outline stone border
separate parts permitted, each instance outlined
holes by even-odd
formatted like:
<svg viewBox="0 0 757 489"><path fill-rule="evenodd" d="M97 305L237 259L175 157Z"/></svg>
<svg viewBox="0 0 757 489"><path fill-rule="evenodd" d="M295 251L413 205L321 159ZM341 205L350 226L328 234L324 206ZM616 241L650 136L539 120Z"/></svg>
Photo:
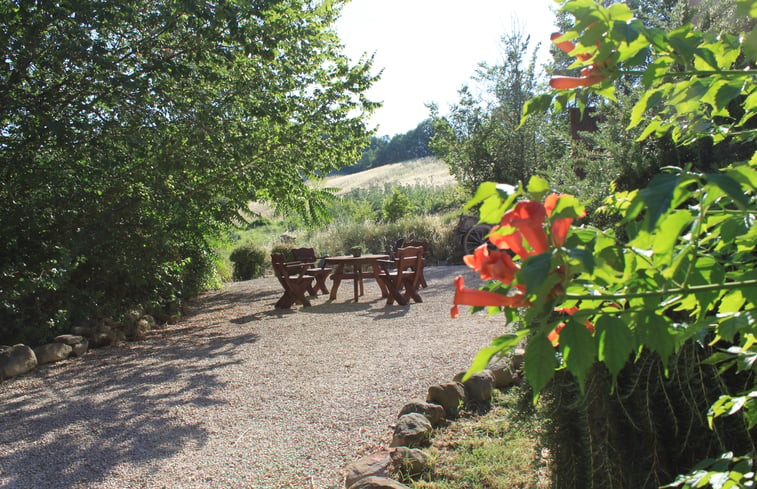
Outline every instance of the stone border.
<svg viewBox="0 0 757 489"><path fill-rule="evenodd" d="M520 382L524 350L516 349L512 356L506 360L472 376L464 382L460 382L466 372L457 373L452 382L430 386L425 401L415 400L407 404L400 410L390 446L365 456L347 466L345 485L346 489L410 489L398 480L416 479L429 471L429 456L421 449L430 445L433 430L438 427L446 420L455 420L460 413L460 408L464 407L471 412L486 412L490 407L493 388L503 390Z"/></svg>
<svg viewBox="0 0 757 489"><path fill-rule="evenodd" d="M112 345L125 340L140 340L145 338L148 332L168 324L176 324L181 316L181 303L177 300L160 307L152 307L151 315L144 306L138 306L127 312L121 320L106 319L93 326L78 326L73 328L73 334L65 334L55 337L52 343L43 344L33 348L24 344L9 346L0 345L0 381L26 373L41 365L84 355L89 349Z"/></svg>

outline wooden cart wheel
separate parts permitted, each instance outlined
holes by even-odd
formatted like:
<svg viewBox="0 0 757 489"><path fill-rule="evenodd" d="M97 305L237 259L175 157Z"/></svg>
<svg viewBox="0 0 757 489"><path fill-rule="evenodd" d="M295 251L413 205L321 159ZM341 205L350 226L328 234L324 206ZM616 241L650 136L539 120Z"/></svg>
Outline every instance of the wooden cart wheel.
<svg viewBox="0 0 757 489"><path fill-rule="evenodd" d="M484 224L477 224L468 230L463 239L463 247L466 254L472 254L475 249L486 242L486 237L491 230L491 226Z"/></svg>

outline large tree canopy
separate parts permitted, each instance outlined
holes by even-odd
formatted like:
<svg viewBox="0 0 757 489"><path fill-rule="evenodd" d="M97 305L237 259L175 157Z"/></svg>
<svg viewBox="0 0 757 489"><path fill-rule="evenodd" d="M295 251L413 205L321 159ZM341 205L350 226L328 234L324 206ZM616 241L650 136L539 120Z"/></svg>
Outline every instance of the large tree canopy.
<svg viewBox="0 0 757 489"><path fill-rule="evenodd" d="M207 236L234 219L249 200L269 200L284 208L317 215L319 192L309 189L305 180L355 161L368 134L362 120L375 105L361 95L373 83L370 58L351 65L332 27L343 2L298 0L194 1L147 0L116 2L81 0L73 2L7 1L0 3L0 199L3 209L0 219L0 343L42 326L64 327L73 321L142 300L173 297L195 289L207 262Z"/></svg>

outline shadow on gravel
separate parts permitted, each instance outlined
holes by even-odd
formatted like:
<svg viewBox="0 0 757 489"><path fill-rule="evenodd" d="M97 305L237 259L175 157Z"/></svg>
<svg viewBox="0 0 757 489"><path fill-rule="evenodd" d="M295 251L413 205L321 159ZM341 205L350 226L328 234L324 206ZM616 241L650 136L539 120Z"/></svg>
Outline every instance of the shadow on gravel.
<svg viewBox="0 0 757 489"><path fill-rule="evenodd" d="M204 425L182 422L188 417L181 414L207 409L209 416L214 406L226 403L220 391L225 386L213 373L215 369L241 363L231 355L236 346L257 342L257 335L248 333L235 336L218 335L195 329L182 328L163 334L159 331L146 342L92 351L75 365L53 365L36 369L32 374L6 382L24 382L30 386L21 395L9 396L10 389L0 384L0 410L2 414L2 429L0 433L0 485L6 489L37 488L71 488L83 484L92 488L117 466L124 464L157 466L164 460L190 447L203 447L210 435ZM129 470L121 466L115 470Z"/></svg>
<svg viewBox="0 0 757 489"><path fill-rule="evenodd" d="M258 321L262 319L262 315L258 313L254 313L256 314L251 314L231 319L228 321L234 324L242 325L247 324L254 321Z"/></svg>
<svg viewBox="0 0 757 489"><path fill-rule="evenodd" d="M264 301L275 303L281 294L276 290L261 290L257 292L249 293L251 292L233 290L233 291L216 292L200 298L189 301L187 314L190 316L199 312L210 313L225 309L231 304L246 303L252 303ZM243 282L239 282L235 285L244 284Z"/></svg>
<svg viewBox="0 0 757 489"><path fill-rule="evenodd" d="M374 302L366 299L359 302L350 301L346 302L328 301L316 304L309 308L302 308L300 312L311 314L328 314L351 313L356 313L369 310L375 305Z"/></svg>

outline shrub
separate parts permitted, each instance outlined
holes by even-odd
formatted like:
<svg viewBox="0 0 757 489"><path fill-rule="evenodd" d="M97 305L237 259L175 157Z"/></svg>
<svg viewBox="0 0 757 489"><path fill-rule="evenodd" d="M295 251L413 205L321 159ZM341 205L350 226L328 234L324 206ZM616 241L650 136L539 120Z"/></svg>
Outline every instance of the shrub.
<svg viewBox="0 0 757 489"><path fill-rule="evenodd" d="M266 252L262 249L254 245L248 243L237 248L230 254L230 259L233 264L233 276L234 280L248 280L263 276L265 270L266 258Z"/></svg>
<svg viewBox="0 0 757 489"><path fill-rule="evenodd" d="M290 243L286 243L281 242L274 244L271 250L271 254L280 253L284 255L286 261L294 261L294 256L292 251L295 246Z"/></svg>
<svg viewBox="0 0 757 489"><path fill-rule="evenodd" d="M382 208L384 220L388 222L395 222L410 213L412 209L412 205L410 200L407 195L398 189L394 188L391 196L389 196L383 201Z"/></svg>

